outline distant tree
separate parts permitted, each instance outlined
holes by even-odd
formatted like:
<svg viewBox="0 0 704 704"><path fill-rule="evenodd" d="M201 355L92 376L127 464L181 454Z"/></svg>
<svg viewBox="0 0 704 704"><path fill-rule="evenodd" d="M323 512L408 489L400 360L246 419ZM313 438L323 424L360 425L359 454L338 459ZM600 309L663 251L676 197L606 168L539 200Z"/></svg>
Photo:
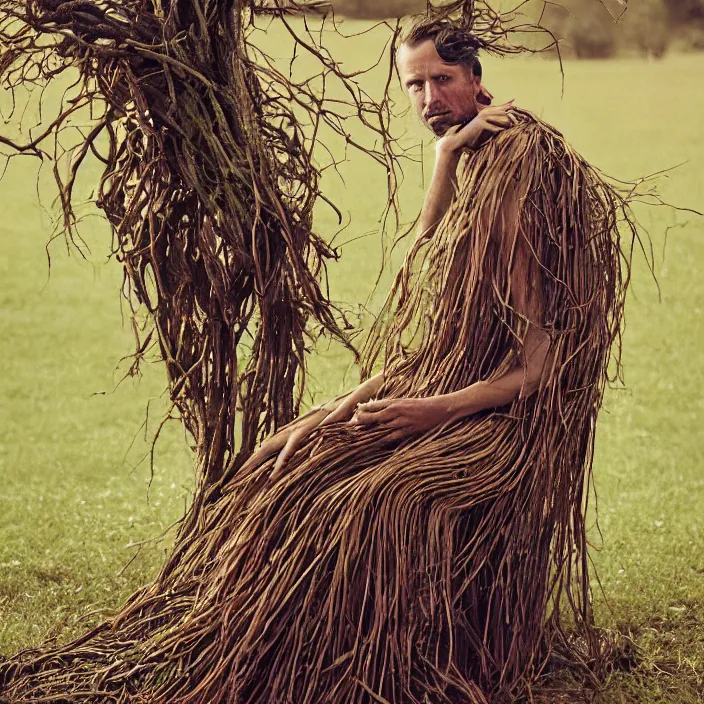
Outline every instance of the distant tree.
<svg viewBox="0 0 704 704"><path fill-rule="evenodd" d="M704 23L704 0L662 0L668 14L671 24L679 25L694 21ZM633 3L634 8L641 3Z"/></svg>
<svg viewBox="0 0 704 704"><path fill-rule="evenodd" d="M378 19L392 17L399 17L424 11L426 7L426 0L331 0L331 4L337 13L350 18L369 19Z"/></svg>
<svg viewBox="0 0 704 704"><path fill-rule="evenodd" d="M566 38L578 58L610 58L618 52L617 30L618 26L605 6L585 0L570 0L564 3L569 10L566 28Z"/></svg>
<svg viewBox="0 0 704 704"><path fill-rule="evenodd" d="M659 58L666 54L672 34L671 30L686 18L688 23L701 16L704 28L704 0L638 0L629 3L617 23L609 10L614 11L613 5L608 3L609 9L604 4L591 2L587 0L563 0L546 6L543 15L543 22L560 42L561 50L564 55L580 58L609 58L621 52L635 49L644 56Z"/></svg>
<svg viewBox="0 0 704 704"><path fill-rule="evenodd" d="M626 44L635 48L643 55L648 57L661 58L666 53L671 35L669 25L669 13L665 0L640 0L630 5L621 22L622 26L622 39Z"/></svg>

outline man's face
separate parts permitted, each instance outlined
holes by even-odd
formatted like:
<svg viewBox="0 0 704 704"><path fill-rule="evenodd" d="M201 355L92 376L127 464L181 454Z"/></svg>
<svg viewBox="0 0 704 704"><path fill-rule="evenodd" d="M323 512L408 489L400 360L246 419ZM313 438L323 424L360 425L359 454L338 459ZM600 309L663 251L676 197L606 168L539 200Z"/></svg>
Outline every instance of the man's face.
<svg viewBox="0 0 704 704"><path fill-rule="evenodd" d="M471 120L478 113L476 97L480 88L481 80L473 75L470 68L464 65L445 63L439 56L432 40L428 39L413 46L402 44L399 48L397 56L397 66L401 82L408 95L412 105L423 122L437 136L442 136L451 126Z"/></svg>

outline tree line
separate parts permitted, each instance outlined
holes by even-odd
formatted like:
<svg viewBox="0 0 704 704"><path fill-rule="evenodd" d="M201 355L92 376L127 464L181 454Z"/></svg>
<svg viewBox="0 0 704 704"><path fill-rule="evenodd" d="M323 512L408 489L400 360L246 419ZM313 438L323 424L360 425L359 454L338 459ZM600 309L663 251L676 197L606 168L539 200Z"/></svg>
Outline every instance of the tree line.
<svg viewBox="0 0 704 704"><path fill-rule="evenodd" d="M554 4L546 5L543 24L552 31L560 42L561 51L566 55L578 58L609 58L622 54L637 54L648 57L661 58L668 50L687 51L704 50L704 0L637 0L630 3L616 23L605 5L588 0L564 0L561 6Z"/></svg>
<svg viewBox="0 0 704 704"><path fill-rule="evenodd" d="M520 7L521 16L516 18L518 23L542 17L541 24L551 31L560 42L562 55L580 58L608 58L624 54L633 54L660 59L668 50L681 51L693 51L704 50L704 0L628 0L627 9L621 0L557 0L553 2L534 0ZM424 12L427 0L330 0L338 15L353 18L378 19ZM520 0L488 0L489 4L498 11L507 12L520 5ZM526 38L526 43L538 48L546 45L546 38L533 35Z"/></svg>

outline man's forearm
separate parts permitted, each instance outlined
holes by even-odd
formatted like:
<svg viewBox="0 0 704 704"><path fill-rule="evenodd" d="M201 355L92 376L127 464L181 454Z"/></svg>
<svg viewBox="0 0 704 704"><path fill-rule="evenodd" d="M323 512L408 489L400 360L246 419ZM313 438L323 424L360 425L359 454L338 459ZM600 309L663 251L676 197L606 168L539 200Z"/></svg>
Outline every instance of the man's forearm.
<svg viewBox="0 0 704 704"><path fill-rule="evenodd" d="M498 407L510 403L516 398L529 396L538 389L544 376L549 373L553 358L553 353L549 351L550 339L547 334L532 326L526 337L524 353L526 358L525 364L511 370L494 381L479 381L459 391L437 397L444 404L451 419L456 420L486 409Z"/></svg>
<svg viewBox="0 0 704 704"><path fill-rule="evenodd" d="M334 410L343 402L353 399L357 402L364 402L375 396L383 384L384 380L384 373L381 371L362 382L357 386L345 393L315 408L330 410Z"/></svg>
<svg viewBox="0 0 704 704"><path fill-rule="evenodd" d="M358 389L359 388L369 392L371 395L375 395L380 389L384 382L384 373L385 372L381 371L376 374L370 377L359 385Z"/></svg>
<svg viewBox="0 0 704 704"><path fill-rule="evenodd" d="M457 420L487 409L494 408L510 403L520 395L527 396L533 393L537 388L537 382L527 378L524 369L516 369L493 381L479 381L459 391L437 397L443 401L452 420Z"/></svg>
<svg viewBox="0 0 704 704"><path fill-rule="evenodd" d="M446 212L452 200L456 186L456 172L460 153L442 150L437 152L435 164L430 184L426 194L419 221L420 233L432 232L436 227Z"/></svg>

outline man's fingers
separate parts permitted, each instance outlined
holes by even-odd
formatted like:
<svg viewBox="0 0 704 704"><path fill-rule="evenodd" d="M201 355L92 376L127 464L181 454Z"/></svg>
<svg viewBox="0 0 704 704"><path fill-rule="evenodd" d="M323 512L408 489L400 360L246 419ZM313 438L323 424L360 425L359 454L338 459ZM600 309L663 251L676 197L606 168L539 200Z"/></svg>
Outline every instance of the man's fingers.
<svg viewBox="0 0 704 704"><path fill-rule="evenodd" d="M513 101L508 101L508 102L501 104L487 106L480 111L475 119L488 121L494 117L507 115L508 111L513 108Z"/></svg>
<svg viewBox="0 0 704 704"><path fill-rule="evenodd" d="M361 412L357 412L353 420L356 424L365 425L373 424L380 422L379 415L380 417L381 413Z"/></svg>
<svg viewBox="0 0 704 704"><path fill-rule="evenodd" d="M403 430L395 430L387 435L385 439L389 442L395 442L400 440L406 437L407 433Z"/></svg>
<svg viewBox="0 0 704 704"><path fill-rule="evenodd" d="M494 120L487 122L484 128L488 130L497 131L504 129L511 126L511 122L507 120Z"/></svg>
<svg viewBox="0 0 704 704"><path fill-rule="evenodd" d="M497 105L493 105L489 107L485 110L480 113L480 117L484 118L492 115L501 114L506 114L515 107L512 102L508 102L503 104Z"/></svg>
<svg viewBox="0 0 704 704"><path fill-rule="evenodd" d="M499 123L501 124L492 123L491 125L486 128L490 130L494 133L496 133L504 130L511 126L511 123Z"/></svg>
<svg viewBox="0 0 704 704"><path fill-rule="evenodd" d="M328 413L328 415L320 421L319 426L324 426L347 418L350 416L353 409L356 404L348 402L342 402L336 409Z"/></svg>
<svg viewBox="0 0 704 704"><path fill-rule="evenodd" d="M273 454L280 451L285 445L290 435L285 432L280 432L264 440L260 446L246 461L243 467L255 467L263 463L269 457Z"/></svg>
<svg viewBox="0 0 704 704"><path fill-rule="evenodd" d="M481 118L486 119L492 116L497 115L501 115L506 114L508 110L512 107L511 104L507 104L492 106L488 108L480 113Z"/></svg>
<svg viewBox="0 0 704 704"><path fill-rule="evenodd" d="M397 414L393 407L389 407L376 411L358 411L356 415L358 424L368 424L381 423L389 421L396 417Z"/></svg>
<svg viewBox="0 0 704 704"><path fill-rule="evenodd" d="M280 471L284 465L295 451L296 447L292 446L290 439L286 445L279 453L275 462L273 469L272 476Z"/></svg>
<svg viewBox="0 0 704 704"><path fill-rule="evenodd" d="M247 472L261 466L264 460L268 457L269 453L264 452L260 449L252 454L245 462L242 466L242 471Z"/></svg>
<svg viewBox="0 0 704 704"><path fill-rule="evenodd" d="M279 453L275 462L272 472L272 478L274 478L288 461L296 452L309 432L309 428L305 428L294 431L289 438L283 448Z"/></svg>
<svg viewBox="0 0 704 704"><path fill-rule="evenodd" d="M386 408L394 403L396 401L393 399L381 399L362 403L357 405L357 410L360 412L376 412Z"/></svg>
<svg viewBox="0 0 704 704"><path fill-rule="evenodd" d="M290 458L296 451L297 447L290 448L287 446L279 453L275 462L271 475L272 479L276 478Z"/></svg>
<svg viewBox="0 0 704 704"><path fill-rule="evenodd" d="M495 114L486 116L485 123L499 125L503 126L507 126L512 124L511 116L507 113L503 112Z"/></svg>
<svg viewBox="0 0 704 704"><path fill-rule="evenodd" d="M328 414L319 424L319 426L324 426L330 424L339 420L343 418L343 412L342 407L338 407L336 410Z"/></svg>
<svg viewBox="0 0 704 704"><path fill-rule="evenodd" d="M494 134L510 127L514 124L507 117L502 119L496 118L486 122L484 126L483 125L484 129Z"/></svg>

